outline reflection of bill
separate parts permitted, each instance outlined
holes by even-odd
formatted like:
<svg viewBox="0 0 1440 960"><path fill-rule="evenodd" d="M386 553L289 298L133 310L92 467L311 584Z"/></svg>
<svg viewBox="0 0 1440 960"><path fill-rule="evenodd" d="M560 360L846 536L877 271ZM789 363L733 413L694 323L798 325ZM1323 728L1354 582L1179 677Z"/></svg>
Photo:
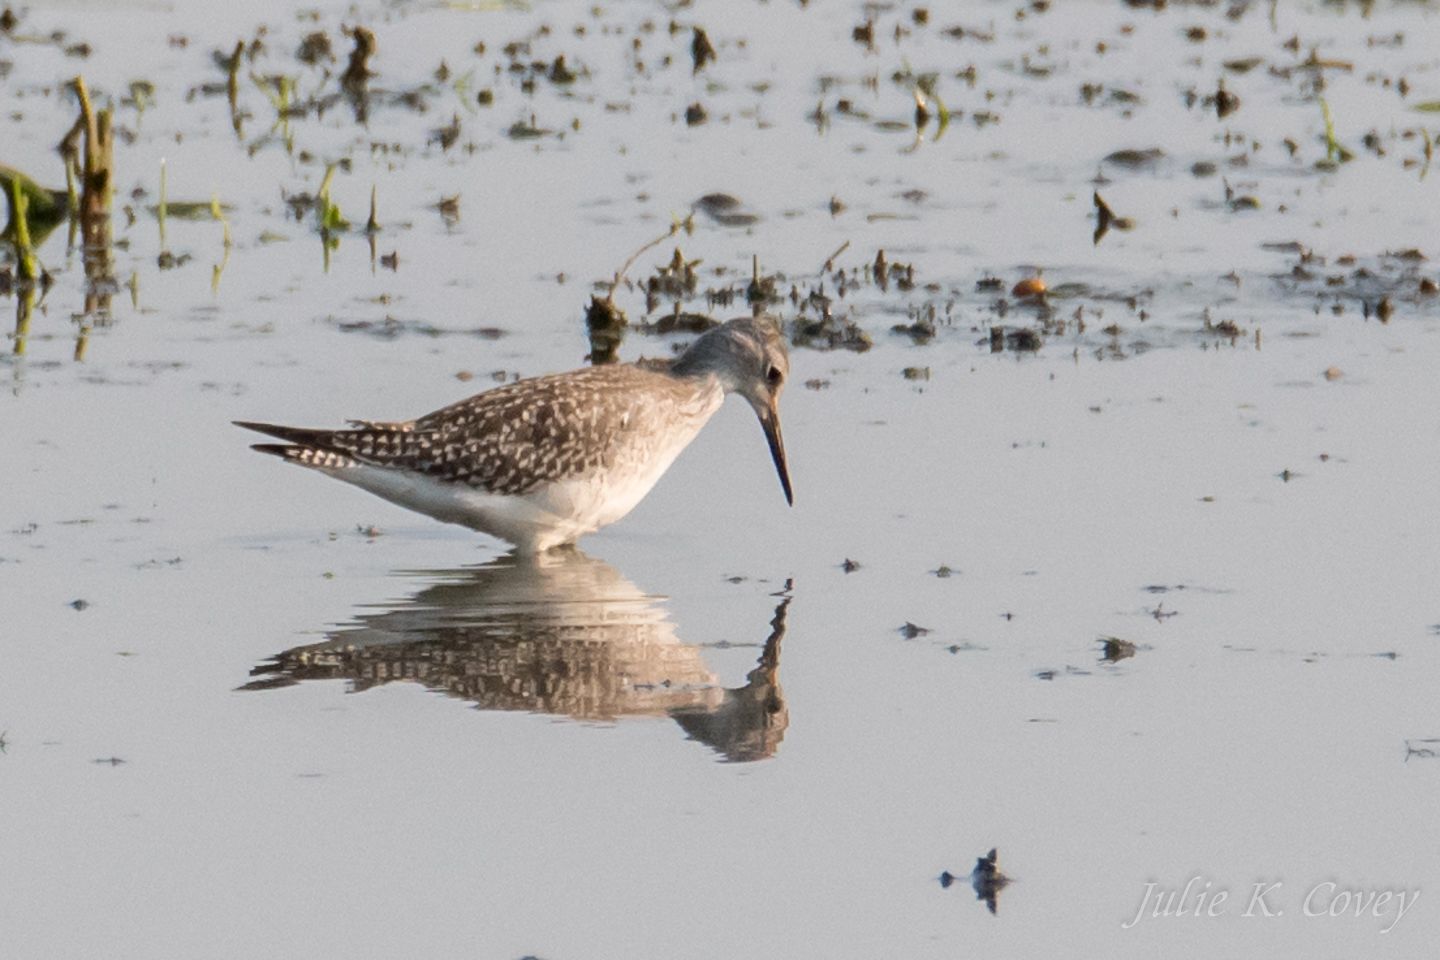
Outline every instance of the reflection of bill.
<svg viewBox="0 0 1440 960"><path fill-rule="evenodd" d="M521 710L589 720L610 720L629 715L671 715L690 736L736 762L773 756L789 722L778 677L779 655L789 597L781 599L758 662L742 687L725 690L703 660L702 648L681 641L659 600L645 594L610 565L572 549L527 560L508 556L481 567L423 574L443 580L386 609L360 614L353 625L332 631L323 642L293 648L254 668L246 690L268 689L316 679L346 679L354 692L394 681L412 681L488 710Z"/></svg>

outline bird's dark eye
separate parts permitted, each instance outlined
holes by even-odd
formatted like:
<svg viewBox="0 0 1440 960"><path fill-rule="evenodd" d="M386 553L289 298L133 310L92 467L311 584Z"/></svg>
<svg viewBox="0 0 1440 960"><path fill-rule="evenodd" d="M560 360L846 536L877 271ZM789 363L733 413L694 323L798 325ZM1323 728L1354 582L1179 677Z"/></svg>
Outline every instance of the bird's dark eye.
<svg viewBox="0 0 1440 960"><path fill-rule="evenodd" d="M770 386L775 387L780 385L783 380L784 376L782 372L777 366L771 365L768 369L766 375L766 379Z"/></svg>

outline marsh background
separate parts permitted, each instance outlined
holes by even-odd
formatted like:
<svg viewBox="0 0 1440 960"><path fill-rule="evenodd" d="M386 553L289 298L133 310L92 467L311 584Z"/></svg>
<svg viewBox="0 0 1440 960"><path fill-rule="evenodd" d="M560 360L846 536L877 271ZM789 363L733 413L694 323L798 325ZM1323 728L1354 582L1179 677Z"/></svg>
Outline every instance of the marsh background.
<svg viewBox="0 0 1440 960"><path fill-rule="evenodd" d="M773 3L32 4L0 22L0 162L51 191L66 188L58 145L80 112L68 82L82 74L96 110L113 107L113 195L99 251L63 221L34 247L47 289L27 289L10 248L0 398L0 952L9 957L314 956L384 957L1032 956L1055 948L1134 958L1166 951L1415 957L1440 928L1426 895L1388 934L1389 918L1305 918L1291 894L1320 882L1437 894L1429 827L1436 787L1440 428L1435 254L1440 31L1432 4ZM797 501L786 509L749 410L727 407L630 518L583 543L584 557L528 574L503 561L498 545L250 453L232 418L315 424L414 416L502 380L580 366L593 348L584 313L635 251L659 236L612 292L628 319L619 356L668 356L700 317L745 313L751 286L795 341L784 415ZM1198 874L1240 899L1259 880L1283 880L1282 918L1157 919L1124 931L1149 881L1176 887ZM940 886L994 846L1010 883L992 915L964 883ZM375 48L346 81L359 26ZM1098 239L1097 193L1116 218Z"/></svg>

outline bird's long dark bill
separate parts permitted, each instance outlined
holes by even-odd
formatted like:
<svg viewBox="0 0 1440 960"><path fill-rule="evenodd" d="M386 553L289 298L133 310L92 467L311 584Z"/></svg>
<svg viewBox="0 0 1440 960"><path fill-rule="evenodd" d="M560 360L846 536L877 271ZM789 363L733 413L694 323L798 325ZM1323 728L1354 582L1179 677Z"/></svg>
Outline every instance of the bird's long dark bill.
<svg viewBox="0 0 1440 960"><path fill-rule="evenodd" d="M757 413L768 442L774 463L788 504L793 505L793 495L778 413L772 408L760 408Z"/></svg>

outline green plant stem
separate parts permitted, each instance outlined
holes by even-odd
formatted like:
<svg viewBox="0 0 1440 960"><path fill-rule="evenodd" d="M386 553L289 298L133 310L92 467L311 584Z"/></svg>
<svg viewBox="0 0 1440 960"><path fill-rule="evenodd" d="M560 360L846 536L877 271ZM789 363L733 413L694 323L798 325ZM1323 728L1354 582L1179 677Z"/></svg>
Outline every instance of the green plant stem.
<svg viewBox="0 0 1440 960"><path fill-rule="evenodd" d="M28 224L29 197L21 188L18 180L12 180L10 201L13 209L15 229L15 245L19 276L22 280L32 282L38 279L39 273L36 259L33 252Z"/></svg>
<svg viewBox="0 0 1440 960"><path fill-rule="evenodd" d="M159 198L157 212L159 231L160 248L163 253L167 249L166 232L167 204L167 162L162 158L160 165Z"/></svg>

